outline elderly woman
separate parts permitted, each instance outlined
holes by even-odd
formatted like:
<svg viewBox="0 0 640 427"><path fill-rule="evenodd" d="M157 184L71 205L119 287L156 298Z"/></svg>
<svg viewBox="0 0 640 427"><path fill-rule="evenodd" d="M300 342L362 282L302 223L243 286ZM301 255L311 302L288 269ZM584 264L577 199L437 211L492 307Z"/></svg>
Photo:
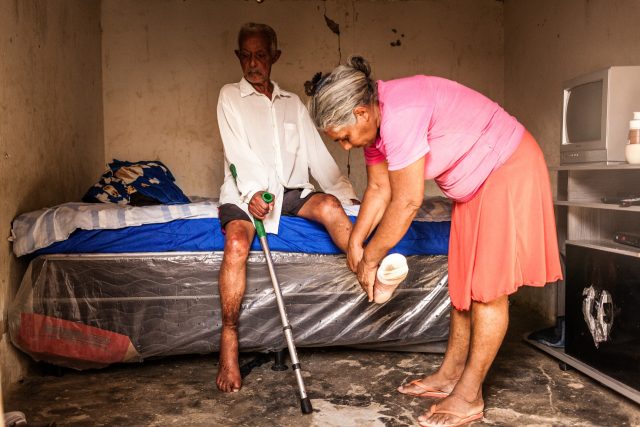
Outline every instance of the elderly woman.
<svg viewBox="0 0 640 427"><path fill-rule="evenodd" d="M495 103L478 92L447 79L422 75L388 81L376 81L371 78L369 64L360 57L351 57L347 64L322 77L318 75L307 86L310 113L317 126L347 150L356 147L364 148L368 181L359 215L349 240L348 263L371 301L378 264L406 232L423 199L425 179L434 179L444 193L454 201L449 250L449 291L452 304L449 342L443 362L437 371L397 389L407 395L442 399L419 418L421 426L458 426L482 418L484 407L482 384L503 340L508 324L508 295L515 293L522 285L541 286L561 279L561 271L548 174L542 152L534 139L517 120Z"/></svg>

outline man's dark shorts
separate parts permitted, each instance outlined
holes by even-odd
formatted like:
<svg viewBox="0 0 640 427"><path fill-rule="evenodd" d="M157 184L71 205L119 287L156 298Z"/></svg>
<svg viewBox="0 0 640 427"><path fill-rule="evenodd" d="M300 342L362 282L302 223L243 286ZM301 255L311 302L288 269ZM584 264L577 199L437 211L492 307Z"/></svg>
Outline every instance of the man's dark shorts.
<svg viewBox="0 0 640 427"><path fill-rule="evenodd" d="M303 190L297 189L285 189L282 206L282 215L291 216L298 216L299 211L310 198L317 194L325 194L321 192L312 192L304 198L299 198ZM230 203L227 203L219 206L219 219L223 230L228 222L235 220L244 220L250 222L252 222L250 218L241 208L234 204Z"/></svg>

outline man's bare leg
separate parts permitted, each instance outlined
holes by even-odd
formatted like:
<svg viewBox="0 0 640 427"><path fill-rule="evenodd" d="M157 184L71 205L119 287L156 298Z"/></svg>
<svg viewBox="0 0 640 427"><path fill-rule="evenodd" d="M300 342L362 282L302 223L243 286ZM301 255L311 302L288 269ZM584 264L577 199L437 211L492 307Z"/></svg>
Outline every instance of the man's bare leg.
<svg viewBox="0 0 640 427"><path fill-rule="evenodd" d="M302 207L298 212L298 216L315 221L323 225L327 230L333 242L341 251L346 253L350 234L353 226L337 198L328 194L317 193L312 196Z"/></svg>
<svg viewBox="0 0 640 427"><path fill-rule="evenodd" d="M469 416L482 412L484 405L482 394L482 385L487 373L495 358L505 336L509 321L508 302L508 296L505 295L489 303L472 302L471 313L471 337L469 355L464 371L460 379L449 396L437 404L433 413L429 411L424 415L419 417L420 425L429 427L434 426L454 424L460 421L460 417L450 414L436 413L440 411L450 411L463 416Z"/></svg>
<svg viewBox="0 0 640 427"><path fill-rule="evenodd" d="M413 395L423 393L425 389L447 393L451 392L460 378L464 370L469 351L469 345L471 325L471 315L469 311L463 311L452 308L450 314L450 331L447 348L443 362L436 372L430 374L421 379L418 384L408 384L402 385L397 389L400 393Z"/></svg>
<svg viewBox="0 0 640 427"><path fill-rule="evenodd" d="M238 344L238 320L241 303L246 287L246 263L255 231L252 223L244 220L234 220L225 225L225 239L224 254L219 276L219 285L222 316L222 328L220 346L219 367L216 382L217 388L224 392L235 392L241 389L241 378L238 359L239 355Z"/></svg>

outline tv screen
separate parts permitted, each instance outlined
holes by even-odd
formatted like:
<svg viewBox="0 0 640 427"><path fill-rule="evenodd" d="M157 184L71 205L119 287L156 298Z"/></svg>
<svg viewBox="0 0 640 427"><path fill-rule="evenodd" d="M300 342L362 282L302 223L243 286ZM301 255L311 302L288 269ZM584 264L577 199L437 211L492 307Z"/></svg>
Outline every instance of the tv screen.
<svg viewBox="0 0 640 427"><path fill-rule="evenodd" d="M576 86L569 90L566 108L566 134L567 138L566 143L576 143L600 140L601 136L602 101L603 91L603 80L595 81Z"/></svg>

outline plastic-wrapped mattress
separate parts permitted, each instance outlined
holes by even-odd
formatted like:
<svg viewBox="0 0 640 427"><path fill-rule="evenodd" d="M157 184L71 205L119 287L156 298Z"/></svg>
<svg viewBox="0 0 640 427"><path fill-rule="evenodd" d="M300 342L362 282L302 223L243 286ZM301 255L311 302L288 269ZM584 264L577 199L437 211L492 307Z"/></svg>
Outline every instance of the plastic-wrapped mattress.
<svg viewBox="0 0 640 427"><path fill-rule="evenodd" d="M217 279L223 252L170 252L129 254L41 255L32 260L9 310L10 333L14 344L37 360L79 369L105 366L117 362L139 361L151 357L193 353L211 353L219 349L221 315ZM342 345L397 349L416 347L437 348L448 338L449 300L447 286L447 256L408 256L409 275L390 300L383 305L369 304L354 275L345 265L345 256L272 252L297 347L312 347ZM263 253L252 252L248 261L246 294L243 300L239 323L240 350L271 350L285 348L280 320Z"/></svg>

